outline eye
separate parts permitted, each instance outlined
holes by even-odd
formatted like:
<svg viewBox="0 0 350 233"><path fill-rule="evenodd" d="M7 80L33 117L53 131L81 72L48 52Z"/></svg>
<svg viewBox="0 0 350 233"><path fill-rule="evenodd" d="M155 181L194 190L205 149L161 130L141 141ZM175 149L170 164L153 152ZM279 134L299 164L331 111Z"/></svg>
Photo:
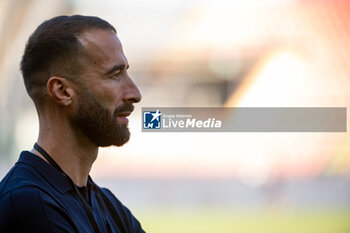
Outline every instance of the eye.
<svg viewBox="0 0 350 233"><path fill-rule="evenodd" d="M119 69L117 70L113 73L112 77L119 77L122 72L122 71L123 70Z"/></svg>

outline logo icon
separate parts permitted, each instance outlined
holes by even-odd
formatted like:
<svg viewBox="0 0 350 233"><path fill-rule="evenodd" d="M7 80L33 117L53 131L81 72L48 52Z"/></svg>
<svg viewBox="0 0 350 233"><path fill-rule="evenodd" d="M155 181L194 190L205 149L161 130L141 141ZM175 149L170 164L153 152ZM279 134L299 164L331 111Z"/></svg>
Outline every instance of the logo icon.
<svg viewBox="0 0 350 233"><path fill-rule="evenodd" d="M161 113L158 109L157 111L144 111L143 114L143 128L146 129L160 129L161 127Z"/></svg>

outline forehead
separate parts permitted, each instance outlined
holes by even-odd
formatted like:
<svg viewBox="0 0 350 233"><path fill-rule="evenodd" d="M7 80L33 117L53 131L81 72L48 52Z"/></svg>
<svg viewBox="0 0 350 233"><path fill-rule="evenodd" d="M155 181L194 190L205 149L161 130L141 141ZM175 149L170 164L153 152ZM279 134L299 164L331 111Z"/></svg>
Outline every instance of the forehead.
<svg viewBox="0 0 350 233"><path fill-rule="evenodd" d="M78 37L83 46L88 56L89 63L95 68L99 69L102 73L104 69L108 69L116 65L122 64L127 65L127 60L123 52L122 45L119 39L114 32L108 30L94 29L85 32Z"/></svg>

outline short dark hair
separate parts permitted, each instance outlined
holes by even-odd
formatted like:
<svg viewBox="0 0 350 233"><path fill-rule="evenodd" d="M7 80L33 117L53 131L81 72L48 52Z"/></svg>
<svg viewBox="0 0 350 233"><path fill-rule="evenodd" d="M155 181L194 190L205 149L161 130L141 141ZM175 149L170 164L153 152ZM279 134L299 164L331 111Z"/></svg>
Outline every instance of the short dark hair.
<svg viewBox="0 0 350 233"><path fill-rule="evenodd" d="M115 28L105 20L94 16L72 15L74 16L59 16L48 20L39 25L29 38L24 51L20 65L26 89L29 95L35 103L40 103L43 99L43 91L49 78L54 75L69 75L78 74L81 69L79 65L79 58L84 55L84 50L83 46L80 42L78 36L90 29L97 29L110 30L116 33Z"/></svg>

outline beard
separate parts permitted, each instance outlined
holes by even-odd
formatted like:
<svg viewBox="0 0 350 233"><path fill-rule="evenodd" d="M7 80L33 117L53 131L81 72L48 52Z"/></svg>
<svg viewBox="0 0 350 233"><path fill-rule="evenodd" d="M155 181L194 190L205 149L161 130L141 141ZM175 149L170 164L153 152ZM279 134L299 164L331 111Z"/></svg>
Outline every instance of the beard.
<svg viewBox="0 0 350 233"><path fill-rule="evenodd" d="M130 133L127 124L122 124L118 122L117 118L119 114L125 111L133 111L134 107L131 103L126 103L116 108L114 112L112 112L102 105L93 94L89 92L86 89L81 92L78 105L79 104L77 113L71 118L71 122L75 128L76 128L81 132L91 141L98 146L103 147L114 145L117 146L121 146L127 142L130 137Z"/></svg>

